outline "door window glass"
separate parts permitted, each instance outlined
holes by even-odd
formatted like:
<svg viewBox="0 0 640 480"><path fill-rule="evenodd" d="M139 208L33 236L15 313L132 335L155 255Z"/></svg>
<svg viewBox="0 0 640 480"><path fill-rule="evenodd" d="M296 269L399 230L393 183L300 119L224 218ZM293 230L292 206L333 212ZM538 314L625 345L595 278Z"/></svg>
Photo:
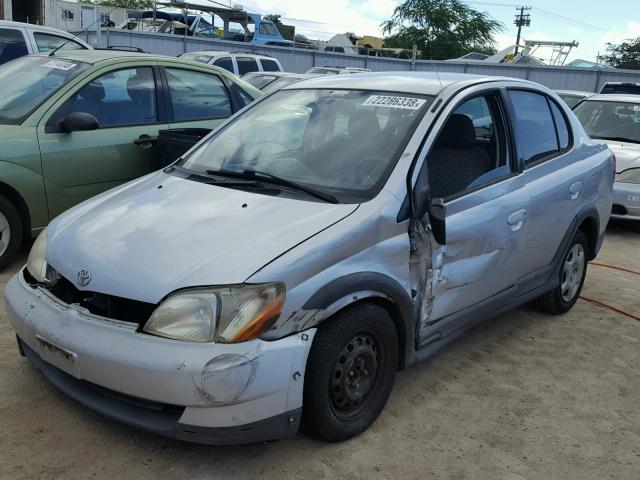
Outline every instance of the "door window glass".
<svg viewBox="0 0 640 480"><path fill-rule="evenodd" d="M178 122L230 117L231 113L231 106L227 89L218 76L204 73L180 69L167 68L166 72L174 115L174 121Z"/></svg>
<svg viewBox="0 0 640 480"><path fill-rule="evenodd" d="M55 35L36 32L33 33L39 52L44 53L52 51L60 47L60 50L81 50L86 48L79 43L71 39Z"/></svg>
<svg viewBox="0 0 640 480"><path fill-rule="evenodd" d="M276 61L275 60L267 59L261 59L260 61L262 65L263 71L273 72L277 72L281 70L280 69Z"/></svg>
<svg viewBox="0 0 640 480"><path fill-rule="evenodd" d="M511 170L508 160L506 136L501 105L497 94L489 94L467 100L457 107L444 124L427 159L427 165L431 195L434 198L446 198L496 181L509 175Z"/></svg>
<svg viewBox="0 0 640 480"><path fill-rule="evenodd" d="M238 73L240 76L250 72L259 71L257 63L255 59L250 57L236 57L236 61L238 66Z"/></svg>
<svg viewBox="0 0 640 480"><path fill-rule="evenodd" d="M91 81L77 92L61 107L52 120L57 125L68 114L74 112L84 112L93 115L98 121L100 128L122 126L152 124L157 122L156 96L154 76L152 68L148 67L142 67L119 70L105 74Z"/></svg>
<svg viewBox="0 0 640 480"><path fill-rule="evenodd" d="M552 115L546 97L541 94L523 91L510 91L509 94L513 104L517 123L516 133L518 148L526 164L530 164L551 154L558 150L558 143Z"/></svg>
<svg viewBox="0 0 640 480"><path fill-rule="evenodd" d="M278 35L278 31L277 31L275 26L272 24L264 22L261 22L259 26L259 30L260 34L267 35Z"/></svg>
<svg viewBox="0 0 640 480"><path fill-rule="evenodd" d="M569 131L567 123L565 117L562 113L557 105L553 101L549 101L554 119L558 136L558 140L560 149L564 149L568 147L569 143Z"/></svg>
<svg viewBox="0 0 640 480"><path fill-rule="evenodd" d="M213 62L213 65L224 69L232 73L234 73L234 69L232 61L233 60L229 57L221 57Z"/></svg>
<svg viewBox="0 0 640 480"><path fill-rule="evenodd" d="M28 55L28 51L24 37L21 31L12 29L0 29L0 65L16 58Z"/></svg>

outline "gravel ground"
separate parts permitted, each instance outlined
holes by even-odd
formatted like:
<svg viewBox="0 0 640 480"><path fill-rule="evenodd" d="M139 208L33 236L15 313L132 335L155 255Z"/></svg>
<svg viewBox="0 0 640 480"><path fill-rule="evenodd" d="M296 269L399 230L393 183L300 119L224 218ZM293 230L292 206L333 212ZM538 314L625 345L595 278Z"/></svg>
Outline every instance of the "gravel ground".
<svg viewBox="0 0 640 480"><path fill-rule="evenodd" d="M14 335L0 299L0 478L15 479L216 478L261 479L312 478L497 479L640 479L640 322L582 300L564 317L550 317L527 306L479 325L433 358L399 375L388 405L378 421L363 435L342 444L323 444L301 434L294 440L229 448L192 445L158 437L110 421L73 402L50 386L17 352ZM591 265L583 295L607 302L640 316L640 278L632 274ZM618 223L611 225L599 261L640 270L640 226ZM25 261L26 253L0 276L0 289Z"/></svg>

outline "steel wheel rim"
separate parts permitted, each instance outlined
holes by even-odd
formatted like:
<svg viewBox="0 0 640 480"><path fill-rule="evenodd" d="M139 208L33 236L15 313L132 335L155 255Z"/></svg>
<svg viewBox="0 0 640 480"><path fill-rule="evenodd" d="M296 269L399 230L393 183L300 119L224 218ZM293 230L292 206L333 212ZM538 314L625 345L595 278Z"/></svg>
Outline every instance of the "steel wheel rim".
<svg viewBox="0 0 640 480"><path fill-rule="evenodd" d="M383 357L383 352L377 339L371 332L358 332L347 342L338 356L332 370L329 388L331 407L337 417L344 418L353 417L363 409L374 392L379 380Z"/></svg>
<svg viewBox="0 0 640 480"><path fill-rule="evenodd" d="M585 251L582 244L575 244L566 256L561 273L561 292L562 300L568 303L574 299L580 287L585 267Z"/></svg>
<svg viewBox="0 0 640 480"><path fill-rule="evenodd" d="M4 214L0 211L0 257L5 253L9 246L11 233L10 230L10 226L8 220Z"/></svg>

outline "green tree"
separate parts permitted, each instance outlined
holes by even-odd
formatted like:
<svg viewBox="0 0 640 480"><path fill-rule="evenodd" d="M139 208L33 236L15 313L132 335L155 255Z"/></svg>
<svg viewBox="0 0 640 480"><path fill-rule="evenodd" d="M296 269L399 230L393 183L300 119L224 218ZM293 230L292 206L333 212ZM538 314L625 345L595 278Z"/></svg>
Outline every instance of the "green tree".
<svg viewBox="0 0 640 480"><path fill-rule="evenodd" d="M153 8L154 0L81 0L80 3L97 5L101 5L109 7L114 7L125 8L131 10L140 10L149 8Z"/></svg>
<svg viewBox="0 0 640 480"><path fill-rule="evenodd" d="M609 65L617 68L630 69L640 69L640 37L633 39L629 39L619 44L607 43L607 50L606 54L602 56L603 61Z"/></svg>
<svg viewBox="0 0 640 480"><path fill-rule="evenodd" d="M466 5L460 0L406 0L395 8L392 17L381 25L384 33L389 35L385 40L385 47L412 49L412 45L417 45L418 50L422 51L422 58L431 59L441 59L456 58L472 51L487 53L495 52L495 42L493 35L503 29L502 24L487 13L478 11Z"/></svg>

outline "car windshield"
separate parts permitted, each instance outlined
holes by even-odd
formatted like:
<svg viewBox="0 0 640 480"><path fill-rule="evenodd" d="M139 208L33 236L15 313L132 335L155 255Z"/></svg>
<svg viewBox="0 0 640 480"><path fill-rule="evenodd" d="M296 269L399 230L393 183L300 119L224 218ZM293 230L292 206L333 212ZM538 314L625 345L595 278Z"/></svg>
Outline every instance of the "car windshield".
<svg viewBox="0 0 640 480"><path fill-rule="evenodd" d="M636 143L640 143L640 103L632 103L605 101L587 100L578 105L574 110L574 112L582 124L588 135L595 138L626 141Z"/></svg>
<svg viewBox="0 0 640 480"><path fill-rule="evenodd" d="M214 175L217 170L240 172L260 172L329 194L346 203L355 203L373 198L385 182L423 113L434 97L410 94L347 90L320 90L302 89L277 92L246 111L176 165L182 169L202 175Z"/></svg>
<svg viewBox="0 0 640 480"><path fill-rule="evenodd" d="M2 85L2 94L0 98L0 124L9 125L17 125L21 123L43 102L53 95L59 88L92 65L81 62L59 59L52 57L26 56L0 66L0 85Z"/></svg>

